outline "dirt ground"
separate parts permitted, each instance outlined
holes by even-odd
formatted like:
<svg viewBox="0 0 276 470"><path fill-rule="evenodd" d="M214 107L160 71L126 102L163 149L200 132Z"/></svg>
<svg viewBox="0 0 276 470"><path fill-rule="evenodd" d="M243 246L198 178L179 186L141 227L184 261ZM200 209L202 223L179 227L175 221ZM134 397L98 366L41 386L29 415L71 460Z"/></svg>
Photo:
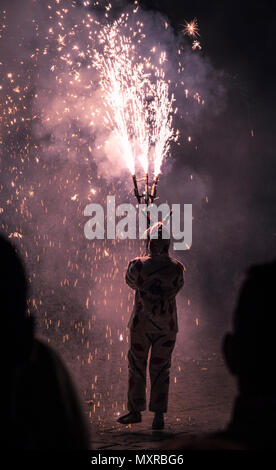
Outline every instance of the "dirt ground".
<svg viewBox="0 0 276 470"><path fill-rule="evenodd" d="M198 433L212 432L223 428L229 420L236 389L235 382L226 369L220 350L222 331L218 331L208 335L198 329L195 335L186 342L185 335L180 334L173 354L168 412L165 419L165 429L161 431L152 431L151 426L153 415L150 411L144 411L142 423L126 426L120 424L115 421L126 409L127 379L127 356L128 344L123 342L119 345L113 344L111 348L100 345L97 354L89 364L82 362L82 367L77 369L75 361L68 364L76 380L84 399L85 411L89 419L91 432L91 448L100 450L107 449L120 450L158 449L165 445L167 440Z"/></svg>

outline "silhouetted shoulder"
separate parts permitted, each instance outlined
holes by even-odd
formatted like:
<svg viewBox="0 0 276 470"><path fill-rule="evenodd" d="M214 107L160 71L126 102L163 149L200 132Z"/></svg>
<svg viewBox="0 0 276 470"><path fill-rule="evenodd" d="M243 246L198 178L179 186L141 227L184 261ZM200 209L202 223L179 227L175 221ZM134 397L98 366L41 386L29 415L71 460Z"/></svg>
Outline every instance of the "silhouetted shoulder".
<svg viewBox="0 0 276 470"><path fill-rule="evenodd" d="M148 256L140 256L142 257L137 257L131 260L128 267L130 270L131 271L137 272L140 273L144 266L146 266L152 262L152 258Z"/></svg>
<svg viewBox="0 0 276 470"><path fill-rule="evenodd" d="M57 353L50 347L40 340L34 340L34 346L29 361L25 365L20 377L16 391L16 427L17 435L15 439L15 446L19 448L32 449L70 449L74 450L81 449L89 449L89 438L80 404L75 388L67 370Z"/></svg>
<svg viewBox="0 0 276 470"><path fill-rule="evenodd" d="M148 256L138 257L132 260L129 265L134 272L140 272L145 269L150 268L158 264L158 265L163 266L167 266L170 271L176 271L180 275L182 275L184 271L184 265L179 261L167 255L155 256L157 257Z"/></svg>
<svg viewBox="0 0 276 470"><path fill-rule="evenodd" d="M178 260L174 258L169 258L172 264L174 264L175 267L178 271L183 273L185 269L184 270L184 265Z"/></svg>

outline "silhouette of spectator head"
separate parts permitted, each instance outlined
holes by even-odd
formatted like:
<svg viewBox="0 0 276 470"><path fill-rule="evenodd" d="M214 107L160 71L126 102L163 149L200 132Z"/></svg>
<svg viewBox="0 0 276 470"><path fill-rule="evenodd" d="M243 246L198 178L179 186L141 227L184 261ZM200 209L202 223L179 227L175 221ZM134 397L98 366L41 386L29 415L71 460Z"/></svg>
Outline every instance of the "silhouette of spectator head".
<svg viewBox="0 0 276 470"><path fill-rule="evenodd" d="M169 250L170 242L170 236L168 231L162 222L157 222L159 223L154 224L152 228L150 230L150 238L149 249L152 255L153 254L167 254Z"/></svg>
<svg viewBox="0 0 276 470"><path fill-rule="evenodd" d="M225 335L223 343L223 351L226 362L232 374L237 376L240 392L246 394L274 393L276 389L274 371L276 356L275 342L276 334L276 298L275 294L276 274L276 261L272 263L253 267L249 269L241 288L236 308L234 313L233 332Z"/></svg>
<svg viewBox="0 0 276 470"><path fill-rule="evenodd" d="M0 298L1 322L2 330L7 338L11 341L12 345L11 351L15 354L19 347L22 354L26 348L21 349L23 345L26 346L32 340L33 332L32 318L27 316L26 309L27 295L28 285L25 270L22 262L13 245L2 235L0 235Z"/></svg>

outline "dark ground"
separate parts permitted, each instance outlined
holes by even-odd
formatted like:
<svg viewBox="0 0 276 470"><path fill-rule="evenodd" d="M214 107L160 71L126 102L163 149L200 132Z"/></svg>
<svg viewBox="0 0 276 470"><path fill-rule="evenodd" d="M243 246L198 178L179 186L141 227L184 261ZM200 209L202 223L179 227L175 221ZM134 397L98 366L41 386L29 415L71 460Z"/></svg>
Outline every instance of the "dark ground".
<svg viewBox="0 0 276 470"><path fill-rule="evenodd" d="M220 342L222 331L213 331L207 336L205 331L198 326L192 337L186 338L183 330L184 322L180 317L180 328L177 344L174 352L171 373L171 381L168 412L164 431L151 431L151 425L153 414L148 411L143 412L143 422L125 427L116 422L117 417L126 410L127 376L127 355L128 346L126 341L118 342L114 341L111 348L107 338L105 344L98 334L94 336L99 339L93 342L93 349L98 346L96 357L89 363L83 360L70 360L66 351L66 346L58 348L74 376L77 387L84 402L84 408L90 423L92 445L94 449L157 449L164 445L163 441L177 437L198 433L215 431L224 427L229 420L233 398L235 394L235 384L233 378L228 374L220 352Z"/></svg>

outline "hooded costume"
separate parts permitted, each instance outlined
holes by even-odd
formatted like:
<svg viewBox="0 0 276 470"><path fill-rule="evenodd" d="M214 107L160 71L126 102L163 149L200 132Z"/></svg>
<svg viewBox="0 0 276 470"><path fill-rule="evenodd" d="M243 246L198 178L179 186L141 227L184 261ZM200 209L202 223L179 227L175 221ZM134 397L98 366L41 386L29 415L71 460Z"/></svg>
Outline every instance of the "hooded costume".
<svg viewBox="0 0 276 470"><path fill-rule="evenodd" d="M170 241L163 225L159 223L151 229L150 235L151 237L149 247L150 255L136 258L129 263L126 275L126 282L135 292L135 302L131 317L128 325L130 329L130 347L128 355L129 372L128 401L128 410L133 411L142 411L146 409L146 370L149 350L151 347L151 353L149 366L151 385L149 410L155 412L166 412L168 403L169 379L172 352L174 348L178 329L176 301L175 297L184 284L183 272L184 268L182 264L176 260L171 258L168 253Z"/></svg>

